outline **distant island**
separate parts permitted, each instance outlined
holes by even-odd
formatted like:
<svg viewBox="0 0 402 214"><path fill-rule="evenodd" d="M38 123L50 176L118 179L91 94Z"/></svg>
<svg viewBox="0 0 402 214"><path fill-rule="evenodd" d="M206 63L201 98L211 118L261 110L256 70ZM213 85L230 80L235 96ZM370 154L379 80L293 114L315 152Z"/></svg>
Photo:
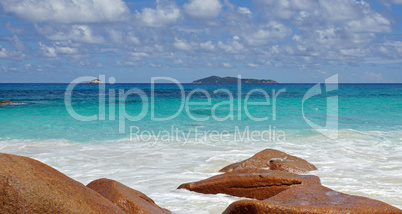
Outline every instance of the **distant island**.
<svg viewBox="0 0 402 214"><path fill-rule="evenodd" d="M95 80L92 80L85 83L91 83L98 84L105 83L103 82L98 79L93 79Z"/></svg>
<svg viewBox="0 0 402 214"><path fill-rule="evenodd" d="M205 78L193 81L192 84L237 84L239 79L240 78L234 77L223 77L215 76L211 76ZM275 81L270 79L266 80L267 79L243 79L242 77L241 82L243 84L275 84L279 83Z"/></svg>

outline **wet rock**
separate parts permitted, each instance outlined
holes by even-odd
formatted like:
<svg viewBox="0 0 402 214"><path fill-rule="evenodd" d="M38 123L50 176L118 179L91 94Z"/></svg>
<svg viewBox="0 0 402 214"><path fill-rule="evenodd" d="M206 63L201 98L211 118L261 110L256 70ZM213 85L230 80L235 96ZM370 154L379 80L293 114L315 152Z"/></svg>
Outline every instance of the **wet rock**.
<svg viewBox="0 0 402 214"><path fill-rule="evenodd" d="M265 169L285 171L298 174L301 174L318 169L312 164L303 159L285 153L278 150L270 149L266 149L260 152L259 152L250 158L243 161L232 164L225 167L220 170L220 172L228 172L240 169Z"/></svg>
<svg viewBox="0 0 402 214"><path fill-rule="evenodd" d="M167 210L162 208L155 204L155 202L144 194L140 192L130 188L116 181L104 178L103 178L91 182L86 186L94 190L115 204L128 214L166 214L171 213Z"/></svg>
<svg viewBox="0 0 402 214"><path fill-rule="evenodd" d="M375 214L401 214L402 210L380 201L367 198L340 193L320 185L312 184L314 185L306 185L284 191L266 200L261 201L255 200L242 200L232 203L222 214L264 214L268 213L273 214L308 214L329 213L368 214L366 213Z"/></svg>
<svg viewBox="0 0 402 214"><path fill-rule="evenodd" d="M96 192L43 163L30 158L7 154L0 153L0 213L95 213L124 213L121 209L105 198Z"/></svg>
<svg viewBox="0 0 402 214"><path fill-rule="evenodd" d="M0 100L0 105L6 105L14 103L13 102L9 100Z"/></svg>
<svg viewBox="0 0 402 214"><path fill-rule="evenodd" d="M85 83L96 84L100 84L105 83L98 79L94 79Z"/></svg>
<svg viewBox="0 0 402 214"><path fill-rule="evenodd" d="M241 169L218 175L197 182L181 184L178 188L180 189L184 188L193 191L206 194L213 194L222 193L235 196L253 198L261 200L266 199L290 188L308 184L320 184L320 180L317 176L309 175L299 175L282 171L257 169Z"/></svg>

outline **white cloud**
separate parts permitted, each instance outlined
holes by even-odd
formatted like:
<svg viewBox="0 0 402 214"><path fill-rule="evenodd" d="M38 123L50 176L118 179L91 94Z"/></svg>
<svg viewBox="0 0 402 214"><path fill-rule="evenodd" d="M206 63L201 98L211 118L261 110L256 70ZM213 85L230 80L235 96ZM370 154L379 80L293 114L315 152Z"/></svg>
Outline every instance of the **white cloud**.
<svg viewBox="0 0 402 214"><path fill-rule="evenodd" d="M134 32L127 32L127 30L126 29L122 29L111 27L107 27L105 30L108 34L110 40L115 43L119 45L123 45L132 44L139 45L140 43L139 37L135 36Z"/></svg>
<svg viewBox="0 0 402 214"><path fill-rule="evenodd" d="M8 56L8 51L4 48L0 46L0 58L7 58Z"/></svg>
<svg viewBox="0 0 402 214"><path fill-rule="evenodd" d="M339 28L331 27L326 29L320 30L316 30L315 35L316 33L316 41L321 44L328 45L335 45L338 43L340 43L342 38L341 37L343 33L341 29Z"/></svg>
<svg viewBox="0 0 402 214"><path fill-rule="evenodd" d="M124 64L126 66L140 66L144 64L144 61L125 61ZM117 64L120 66L124 66L121 64L122 63L118 61Z"/></svg>
<svg viewBox="0 0 402 214"><path fill-rule="evenodd" d="M25 58L26 55L23 53L19 51L11 50L5 48L0 45L0 58L11 59L20 59Z"/></svg>
<svg viewBox="0 0 402 214"><path fill-rule="evenodd" d="M271 22L271 23L264 27L257 30L256 32L244 34L245 38L249 44L254 45L264 45L269 43L273 41L279 40L284 38L287 36L291 35L292 32L290 28L280 23L276 22Z"/></svg>
<svg viewBox="0 0 402 214"><path fill-rule="evenodd" d="M251 17L252 17L253 13L250 11L251 10L245 7L238 7L238 11L237 9L238 13L239 13L246 16Z"/></svg>
<svg viewBox="0 0 402 214"><path fill-rule="evenodd" d="M395 49L398 53L402 54L402 42L400 41L389 41L385 43L386 45L391 47L394 48L395 48Z"/></svg>
<svg viewBox="0 0 402 214"><path fill-rule="evenodd" d="M149 8L145 8L140 12L136 11L136 18L139 20L145 25L149 27L160 27L177 22L177 20L181 17L181 13L179 8L173 3L160 0L157 0L156 3L157 4L156 9Z"/></svg>
<svg viewBox="0 0 402 214"><path fill-rule="evenodd" d="M59 42L54 42L52 46L48 46L44 44L41 42L38 43L38 44L41 51L44 56L53 58L58 56L58 54L74 54L78 53L78 52L77 48L65 46L67 45Z"/></svg>
<svg viewBox="0 0 402 214"><path fill-rule="evenodd" d="M45 45L41 42L38 43L38 44L44 56L49 57L57 57L57 55L56 51L54 47L47 46Z"/></svg>
<svg viewBox="0 0 402 214"><path fill-rule="evenodd" d="M213 45L211 41L206 41L208 42L200 43L200 47L203 49L211 51L215 50L215 46Z"/></svg>
<svg viewBox="0 0 402 214"><path fill-rule="evenodd" d="M20 28L12 26L13 25L9 22L8 21L5 25L8 31L9 31L15 34L19 34L23 32L24 30L24 28L22 27Z"/></svg>
<svg viewBox="0 0 402 214"><path fill-rule="evenodd" d="M371 46L375 46L374 42L378 37L378 33L385 33L391 31L391 22L384 16L372 8L369 4L364 1L350 0L336 0L332 1L316 0L275 0L277 1L256 0L255 2L258 7L257 11L261 12L266 21L272 23L282 23L277 25L259 26L255 27L252 23L248 25L253 27L243 28L239 27L242 31L248 33L241 36L251 45L258 46L285 41L285 44L280 46L273 46L267 51L261 51L267 57L277 56L283 58L291 58L295 61L302 61L312 63L316 62L325 63L334 63L348 60L354 62L359 58L363 61L365 57L379 54L379 51L375 51ZM286 42L287 36L292 36L292 42Z"/></svg>
<svg viewBox="0 0 402 214"><path fill-rule="evenodd" d="M175 59L174 62L176 64L184 64L184 61L181 59Z"/></svg>
<svg viewBox="0 0 402 214"><path fill-rule="evenodd" d="M138 57L147 57L150 55L144 52L133 52L129 54L133 55L131 56Z"/></svg>
<svg viewBox="0 0 402 214"><path fill-rule="evenodd" d="M217 17L221 11L222 5L219 0L190 0L190 2L183 5L184 10L186 14L192 17L199 19L212 19Z"/></svg>
<svg viewBox="0 0 402 214"><path fill-rule="evenodd" d="M26 45L15 35L11 38L7 37L7 39L9 39L12 45L18 50L22 50L26 49Z"/></svg>
<svg viewBox="0 0 402 214"><path fill-rule="evenodd" d="M179 50L186 51L192 50L192 46L185 41L184 40L176 39L175 40L175 41L173 45L175 48Z"/></svg>
<svg viewBox="0 0 402 214"><path fill-rule="evenodd" d="M90 66L91 64L89 60L87 59L83 60L82 59L79 63L79 65L83 67Z"/></svg>
<svg viewBox="0 0 402 214"><path fill-rule="evenodd" d="M133 60L142 60L144 58L149 57L149 54L144 52L131 52L130 55L133 56Z"/></svg>
<svg viewBox="0 0 402 214"><path fill-rule="evenodd" d="M124 41L124 35L122 31L115 30L110 28L108 28L107 31L109 34L109 36L113 42L118 43L123 43Z"/></svg>
<svg viewBox="0 0 402 214"><path fill-rule="evenodd" d="M381 82L383 79L383 77L381 73L367 72L365 72L366 79L368 79L370 81L377 82Z"/></svg>
<svg viewBox="0 0 402 214"><path fill-rule="evenodd" d="M34 1L28 0L3 0L2 2L3 8L6 12L13 13L29 21L36 22L47 22L70 23L93 23L112 22L126 20L129 10L125 3L121 0L38 0Z"/></svg>
<svg viewBox="0 0 402 214"><path fill-rule="evenodd" d="M248 63L247 65L252 68L255 68L260 66L257 64L252 63Z"/></svg>
<svg viewBox="0 0 402 214"><path fill-rule="evenodd" d="M137 38L133 32L129 32L127 36L127 40L130 42L135 44L138 45L140 44L140 41L138 37Z"/></svg>
<svg viewBox="0 0 402 214"><path fill-rule="evenodd" d="M243 44L239 41L237 39L234 39L230 40L226 43L224 43L221 41L218 42L218 47L222 49L226 52L231 53L238 53L244 50L245 48Z"/></svg>
<svg viewBox="0 0 402 214"><path fill-rule="evenodd" d="M348 56L357 57L363 57L368 55L369 53L369 51L364 49L357 48L354 48L350 49L344 49L340 50L341 54Z"/></svg>
<svg viewBox="0 0 402 214"><path fill-rule="evenodd" d="M383 44L383 45L379 50L377 49L374 51L379 51L383 53L383 57L384 56L387 58L401 59L402 57L402 42L400 41L388 41Z"/></svg>
<svg viewBox="0 0 402 214"><path fill-rule="evenodd" d="M47 26L42 27L37 25L36 27L38 32L45 35L48 39L53 40L70 40L78 42L87 43L93 43L91 44L101 43L105 42L105 39L101 36L95 35L92 30L90 26L86 25L75 25L59 26L55 27Z"/></svg>
<svg viewBox="0 0 402 214"><path fill-rule="evenodd" d="M81 46L80 44L71 42L71 41L64 42L56 41L57 42L53 42L53 44L55 48L57 53L64 54L77 54L78 52L78 48L82 47Z"/></svg>
<svg viewBox="0 0 402 214"><path fill-rule="evenodd" d="M362 12L359 7L359 3L353 0L332 0L330 1L319 1L321 14L325 19L333 21L352 20L358 18Z"/></svg>
<svg viewBox="0 0 402 214"><path fill-rule="evenodd" d="M289 19L294 16L297 15L298 11L304 11L313 10L317 8L318 0L254 0L255 4L257 5L258 9L264 11L266 16L275 17L275 19Z"/></svg>
<svg viewBox="0 0 402 214"><path fill-rule="evenodd" d="M270 21L282 19L289 20L287 25L292 28L299 28L304 37L309 36L314 36L313 32L324 31L328 29L339 29L337 33L342 33L342 41L346 41L353 37L362 39L368 41L373 38L369 35L352 35L355 34L366 34L384 32L389 32L391 29L391 24L389 20L379 13L373 10L367 2L354 0L333 0L329 1L321 0L279 0L275 1L255 0L259 10L265 12L263 13ZM353 42L364 42L366 41L355 41Z"/></svg>
<svg viewBox="0 0 402 214"><path fill-rule="evenodd" d="M388 20L384 17L377 13L371 13L359 19L352 20L347 23L349 33L350 32L359 32L357 33L364 32L370 32L377 33L386 32L390 32L391 28L390 25L390 21Z"/></svg>
<svg viewBox="0 0 402 214"><path fill-rule="evenodd" d="M233 66L229 63L225 62L221 64L226 68L232 68Z"/></svg>
<svg viewBox="0 0 402 214"><path fill-rule="evenodd" d="M163 64L151 63L149 65L152 67L156 68L165 69L169 67Z"/></svg>
<svg viewBox="0 0 402 214"><path fill-rule="evenodd" d="M105 16L99 7L105 7L107 1L85 0L58 0L52 1L36 0L3 0L3 13L11 17L9 22L4 25L5 34L0 44L0 58L15 59L26 54L33 60L43 60L43 56L55 58L50 61L62 64L71 59L76 63L86 58L94 67L100 58L110 57L109 62L121 61L111 66L127 66L142 65L156 68L186 66L198 64L222 68L244 67L249 68L272 66L300 69L299 65L304 65L311 70L318 71L320 65L345 65L349 63L367 63L385 61L389 64L402 58L402 43L399 37L387 33L397 28L396 17L391 13L394 9L371 6L363 0L257 0L249 7L243 7L244 4L228 0L187 0L183 1L159 0L153 4L143 3L129 6L135 12L117 12L105 21ZM16 15L39 23L20 22ZM109 23L129 17L132 22ZM99 16L98 23L91 15L95 10ZM79 10L71 14L65 13L75 7ZM80 16L84 8L88 8L88 14ZM98 3L98 8L87 7ZM103 66L108 67L107 62L102 62ZM110 7L118 8L110 2ZM380 0L384 3L393 0ZM81 65L86 66L86 60Z"/></svg>
<svg viewBox="0 0 402 214"><path fill-rule="evenodd" d="M57 53L66 54L74 54L78 53L78 50L76 48L68 47L57 47L59 46L55 47Z"/></svg>

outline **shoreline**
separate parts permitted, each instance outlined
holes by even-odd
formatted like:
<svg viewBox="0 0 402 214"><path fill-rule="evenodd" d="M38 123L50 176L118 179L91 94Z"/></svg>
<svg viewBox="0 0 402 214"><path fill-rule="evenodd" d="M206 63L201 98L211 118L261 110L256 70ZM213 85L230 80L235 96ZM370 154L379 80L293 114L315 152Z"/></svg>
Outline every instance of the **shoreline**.
<svg viewBox="0 0 402 214"><path fill-rule="evenodd" d="M305 164L304 160L297 157L296 157L289 155L277 150L267 149L266 150L260 151L260 152L256 154L252 157L243 161L244 162L238 162L242 164L239 165L238 163L237 165L231 164L221 170L227 170L222 173L224 174L220 173L208 179L203 181L201 181L197 182L201 184L202 185L200 186L205 185L201 183L209 180L215 177L221 177L225 179L227 178L224 177L227 175L236 175L237 172L238 173L249 173L251 172L252 174L246 176L242 174L238 174L241 176L238 178L249 180L253 178L249 176L256 174L254 173L262 173L259 178L257 175L258 180L259 179L262 178L261 175L266 176L268 175L269 176L273 173L274 176L285 176L285 177L281 179L285 179L284 178L288 179L287 176L292 176L290 177L299 176L301 179L303 176L303 179L307 178L309 176L312 178L314 178L314 177L318 179L319 178L317 177L312 175L306 175L306 173L302 171L298 172L291 169L295 167L298 169L300 169L304 168L305 167L309 167L307 168L304 169L310 170L314 170L316 169L315 167L311 165L313 168L310 167L311 166L305 165ZM253 205L254 206L260 206L260 203L272 203L268 201L270 200L271 197L274 202L276 200L277 196L276 195L280 196L281 197L285 197L285 201L286 200L289 200L287 199L286 198L290 197L294 197L291 195L294 193L291 193L295 191L297 192L300 187L304 195L305 193L305 191L323 191L324 195L320 197L322 197L327 198L329 199L324 199L327 200L333 201L332 200L338 201L339 200L339 204L335 206L330 204L334 203L332 202L328 202L331 203L326 205L325 206L326 202L318 202L320 203L316 205L312 205L314 204L317 203L312 201L310 206L306 206L311 208L305 208L308 209L317 209L313 207L317 206L321 208L318 209L322 209L327 210L326 212L333 209L335 210L340 209L342 210L347 209L346 208L342 208L342 206L346 206L347 208L348 209L350 209L352 213L357 212L359 210L364 212L366 211L373 212L377 212L374 210L376 210L378 206L383 207L385 208L383 208L379 209L384 211L384 209L389 210L394 210L391 212L402 212L402 210L397 211L399 210L395 207L393 207L391 206L386 204L379 201L372 200L368 198L356 197L357 196L347 195L340 193L335 194L329 198L328 198L328 196L329 196L327 192L326 194L325 191L334 191L329 189L322 187L321 188L320 181L318 180L319 183L317 184L313 184L317 182L317 181L313 181L314 179L304 184L305 183L301 183L302 186L300 186L296 185L295 187L286 185L286 188L291 188L287 191L286 189L284 190L285 189L280 190L280 193L272 193L275 195L269 195L262 197L264 198L258 198L258 197L256 198L261 200L265 198L264 197L267 198L267 202L263 201L254 200L252 201L248 201L247 203L258 203ZM243 205L240 204L243 202L242 198L233 198L234 201L231 201L235 203L231 203L226 209L224 213L243 213L240 211L235 211L239 209L241 210ZM192 209L186 208L181 211L180 210L177 206L172 207L171 205L169 206L165 206L165 202L164 204L163 201L155 200L155 202L162 207L168 208L170 210L174 213L181 213L185 212L186 209L187 211L187 212ZM126 199L123 200L128 200L133 202L130 202L131 203L138 203L142 204L141 206L149 207L148 202L146 202L145 206L141 201L141 203L137 201L140 199L131 198L131 196L124 196L125 193L123 193L123 196L118 196ZM188 192L187 191L183 192L182 190L178 190L176 191L172 189L169 191L173 191L176 193L174 194L181 195L183 197L188 197L190 195L194 195L194 193ZM254 167L265 167L263 166L267 163L266 160L268 160L271 159L271 161L268 161L268 163L273 163L273 160L277 161L281 161L272 165L271 164L271 169L259 169ZM105 183L101 178L99 181L101 186L97 187L99 190L100 191L110 191L108 190L101 190L104 188L111 188L103 185L107 185L108 181ZM257 192L253 193L251 192L250 193L244 192L246 195L242 195L245 196L251 193L252 194L256 194L261 195L259 194L264 193L260 191L274 191L270 189L264 190L256 189ZM7 178L10 179L19 179L18 171L17 172L13 172L13 173L13 175L10 175L12 176ZM189 187L188 185L190 184L186 184L184 186L183 184L178 188L192 188L191 185L194 185L192 184L191 183ZM289 206L287 205L283 205L277 204L279 202L275 202L276 204L275 206L280 206L278 207L285 206L279 209L289 209L285 207ZM123 205L115 204L119 206L124 206L119 208L123 209L127 209L126 205L128 202L124 202ZM217 187L220 188L225 188L225 184L220 182L217 183L219 183ZM228 177L227 179L229 179L228 182L232 183L235 182L240 182L235 180L230 180L235 178ZM196 193L195 196L200 197L207 197L211 195L201 195L198 193ZM336 197L343 197L350 198L346 201L348 202L344 202L344 200L345 199L337 199ZM149 208L150 209L161 209L156 205L151 205L151 208ZM247 188L243 190L248 191L255 191L252 189L254 188ZM238 167L238 166L242 168L238 170L235 168L233 168L231 169L227 167L231 167ZM116 200L118 201L112 203L117 203L117 202L122 200L123 199L113 199L113 198L109 200ZM19 156L13 156L17 159L20 159L25 157ZM240 192L239 193L235 193L235 195L240 196L244 193ZM262 210L268 209L263 206L256 209L264 209ZM133 186L129 185L127 186L121 188L127 188L132 187ZM291 213L297 213L297 210L299 210L299 208L296 208L294 212ZM0 154L0 158L4 158L4 154ZM4 171L0 170L0 175L5 173ZM127 183L123 181L125 180L119 179L116 181L120 181L119 180L124 183ZM19 180L21 181L16 183L18 183L22 182L23 183L28 181L26 180L27 181L21 180ZM20 166L24 166L23 165L17 164L16 166L19 168ZM200 178L200 176L199 175L195 175L194 177L198 177L199 180ZM53 188L57 188L57 186L53 187L52 187L53 185L47 187ZM251 195L250 196L246 196L248 197L255 198L255 196ZM220 199L224 199L226 197L230 198L230 196L224 196L224 197ZM28 198L32 196L29 196L26 200L31 200L33 199ZM130 207L132 208L128 208L128 210L132 210L134 208ZM92 183L88 185L88 187L92 185L93 182L90 182ZM242 183L241 185L247 185L246 183ZM229 194L231 194L230 192L233 190L229 189ZM40 192L36 192L35 194L41 194ZM147 201L152 201L153 204L153 201L154 200L150 199ZM29 169L31 170L35 170L35 166L34 168ZM151 183L152 183L151 181L152 179L147 180ZM220 191L227 191L224 189L222 190L217 190ZM6 204L11 203L6 201L5 201ZM143 209L138 207L134 209ZM378 205L373 206L373 202L375 205L377 203ZM158 211L158 213L161 212L161 213L165 211ZM251 171L245 171L243 170L253 170ZM297 174L300 174L298 173L302 173L301 176ZM272 157L278 157L278 158L274 158L272 159ZM285 159L277 159L280 158L281 157ZM253 185L254 185L254 182L250 183ZM206 182L206 185L211 185L211 184L208 184ZM213 186L217 184L212 183ZM229 201L225 199L226 203ZM40 207L42 205L35 205ZM28 179L31 180L32 180L32 177ZM129 191L136 191L134 190L128 190ZM289 192L290 195L286 195L288 194L287 192ZM38 176L41 176L39 172ZM56 181L52 181L53 184ZM276 184L279 181L275 181ZM198 192L200 190L194 190ZM143 198L147 196L141 196ZM297 204L299 202L293 202ZM131 213L131 211L130 211L126 213ZM54 174L55 173L52 173L52 177ZM116 182L112 180L111 180L109 181ZM217 201L214 203L218 202L219 205L219 201ZM152 207L157 206L155 207L157 208L152 208ZM214 213L219 213L217 212L211 212ZM39 162L37 162L40 164L43 164ZM41 191L39 190L41 189L37 190L35 191ZM304 203L305 203L303 199L302 201ZM350 203L350 205L346 205L349 203ZM211 208L209 212L213 211L211 210ZM268 176L267 179L270 179ZM116 186L116 184L115 184L112 185ZM98 202L101 203L105 203L103 202ZM48 200L52 200L54 199L50 199ZM20 206L24 206L26 205L22 205ZM220 213L222 210L218 212ZM379 212L377 213L381 213L383 212ZM309 164L307 161L306 163ZM45 180L48 179L47 177ZM184 208L183 206L180 207ZM73 209L74 207L70 208ZM87 172L90 173L90 172L91 171ZM18 173L16 174L14 174L14 173ZM268 180L267 180L268 182L270 181ZM117 185L121 185L119 184L117 184ZM137 187L139 186L137 185L136 185ZM128 191L126 190L124 190L124 191ZM290 171L288 172L285 171ZM177 184L176 181L175 183ZM119 191L121 190L116 190ZM102 192L101 194L103 195ZM141 194L143 193L138 193ZM239 194L241 195L236 195ZM107 197L109 196L104 196ZM70 199L73 200L75 199ZM317 199L312 199L315 200ZM56 202L59 203L61 202ZM322 204L324 205L319 205ZM6 208L7 210L7 205ZM8 154L7 156L9 156ZM301 166L302 168L300 168ZM233 174L234 172L235 174ZM296 174L294 174L295 172ZM308 172L307 174L309 174ZM118 187L120 188L122 187ZM270 186L269 188L271 188ZM278 188L277 186L276 188ZM74 189L73 191L75 191ZM120 192L119 194L121 194ZM135 194L137 194L136 192ZM259 197L261 197L260 195ZM86 200L85 198L84 200ZM132 201L133 199L134 201ZM342 200L343 202L341 202ZM371 200L372 202L370 202ZM64 203L63 201L62 203ZM96 203L98 203L97 201ZM180 204L182 204L181 202ZM31 206L30 204L29 206ZM28 209L30 209L29 207ZM91 209L93 209L92 207ZM215 207L214 209L216 209ZM325 211L321 211L323 212ZM272 156L273 155L275 156ZM8 159L7 160L8 162ZM284 161L286 162L283 162ZM303 162L300 162L301 161ZM255 165L256 164L258 165ZM264 165L261 165L262 164ZM286 165L283 165L284 164ZM245 167L247 168L244 168ZM252 168L249 168L250 167ZM288 168L289 167L291 168ZM227 171L228 170L230 171ZM15 177L16 176L18 177ZM202 180L202 177L201 178ZM311 183L312 182L314 183ZM339 195L340 194L342 195ZM336 198L333 198L334 197ZM275 197L275 200L274 199ZM237 202L234 202L235 201ZM322 207L323 206L325 207ZM372 211L369 211L370 210Z"/></svg>
<svg viewBox="0 0 402 214"><path fill-rule="evenodd" d="M38 140L27 141L11 140L8 145L0 140L2 151L12 151L16 154L32 157L52 166L71 177L85 184L98 178L105 177L120 181L129 186L136 188L150 197L158 204L171 210L177 209L176 203L180 202L185 204L197 198L199 202L186 208L191 209L205 206L215 200L232 201L236 198L224 196L196 195L179 191L171 191L177 184L209 177L216 174L220 167L247 158L266 147L287 151L291 154L297 155L312 162L317 166L318 170L311 173L321 178L322 184L336 190L350 194L364 196L384 201L400 208L402 204L402 199L396 190L392 193L389 185L391 180L382 180L393 176L393 172L388 171L378 174L379 178L367 180L368 172L373 168L388 166L389 167L397 166L398 160L386 161L377 157L375 147L368 154L374 164L366 163L369 167L358 169L360 165L359 161L368 159L369 156L355 155L351 153L341 160L339 155L344 152L338 144L324 143L319 150L312 145L307 146L288 142L284 144L242 144L242 149L237 145L227 145L223 146L194 143L184 145L178 144L153 144L124 141L97 143L83 143L64 141L57 143L53 140L37 141ZM216 203L210 210L221 209L225 208L227 204L216 207ZM153 183L152 187L140 187L145 183ZM170 179L177 180L176 184L169 183ZM394 176L396 180L394 184L398 186L398 178ZM321 151L320 155L315 155L317 151ZM350 144L348 148L355 148ZM353 162L348 158L354 158Z"/></svg>

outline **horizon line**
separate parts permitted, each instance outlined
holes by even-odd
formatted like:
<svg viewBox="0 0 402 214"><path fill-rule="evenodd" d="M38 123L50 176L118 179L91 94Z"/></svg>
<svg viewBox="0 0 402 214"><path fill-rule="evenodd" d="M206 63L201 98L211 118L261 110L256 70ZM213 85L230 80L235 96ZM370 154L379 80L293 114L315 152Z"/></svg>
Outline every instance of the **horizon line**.
<svg viewBox="0 0 402 214"><path fill-rule="evenodd" d="M281 83L240 83L243 85L268 85L289 84L315 84L319 83L328 84L402 84L402 82L398 83L385 82L385 83L366 82L360 83L352 83L344 82L334 83L314 82L299 83L297 82L283 82ZM59 82L0 82L0 84L69 84L71 83ZM81 82L83 83L78 83L81 84L95 85L102 84L111 85L118 84L151 84L151 82L117 82L112 84L110 83L89 83ZM181 84L202 85L237 85L237 83L202 83L182 82L184 83L179 83ZM175 83L153 83L156 84L177 84Z"/></svg>

